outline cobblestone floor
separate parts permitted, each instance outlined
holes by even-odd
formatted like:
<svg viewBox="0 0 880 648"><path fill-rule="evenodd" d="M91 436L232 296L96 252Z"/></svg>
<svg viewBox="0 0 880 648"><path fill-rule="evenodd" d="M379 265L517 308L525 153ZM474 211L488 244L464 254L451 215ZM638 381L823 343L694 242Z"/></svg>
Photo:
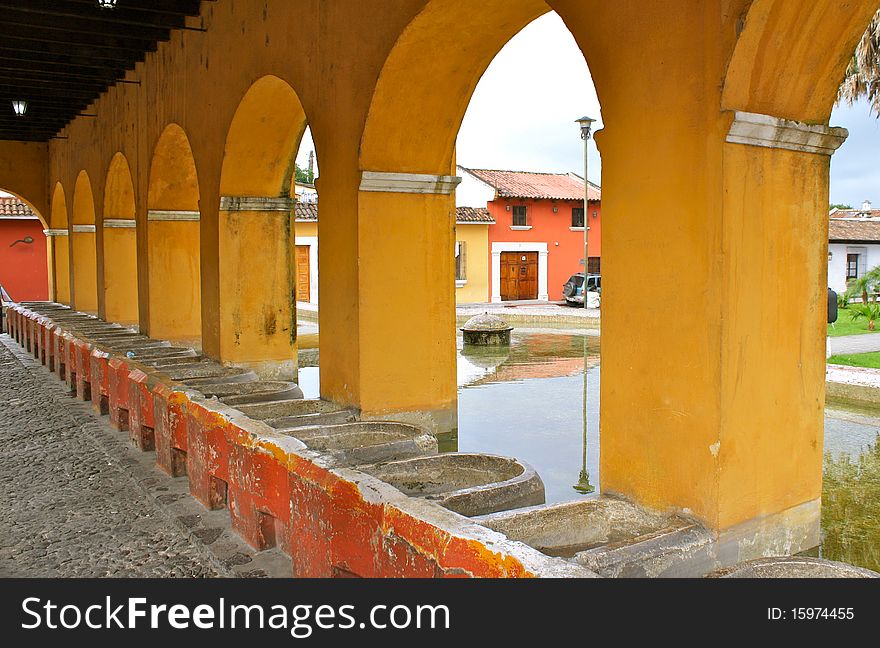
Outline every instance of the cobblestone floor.
<svg viewBox="0 0 880 648"><path fill-rule="evenodd" d="M289 562L277 550L255 554L230 530L226 511L206 511L188 495L186 480L167 477L153 466L154 454L137 452L127 443L125 435L114 430L86 404L69 397L63 384L30 357L6 334L0 336L0 577L201 577L289 575Z"/></svg>

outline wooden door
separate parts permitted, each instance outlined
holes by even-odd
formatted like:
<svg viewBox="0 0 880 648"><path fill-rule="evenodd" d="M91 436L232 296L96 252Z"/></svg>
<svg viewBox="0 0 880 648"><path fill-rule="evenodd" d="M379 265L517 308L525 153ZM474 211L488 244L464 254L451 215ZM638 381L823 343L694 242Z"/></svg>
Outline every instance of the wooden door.
<svg viewBox="0 0 880 648"><path fill-rule="evenodd" d="M500 294L502 301L519 300L535 300L538 296L538 252L502 252L500 259Z"/></svg>
<svg viewBox="0 0 880 648"><path fill-rule="evenodd" d="M302 302L310 302L310 246L304 245L297 245L295 259L296 281L296 300Z"/></svg>

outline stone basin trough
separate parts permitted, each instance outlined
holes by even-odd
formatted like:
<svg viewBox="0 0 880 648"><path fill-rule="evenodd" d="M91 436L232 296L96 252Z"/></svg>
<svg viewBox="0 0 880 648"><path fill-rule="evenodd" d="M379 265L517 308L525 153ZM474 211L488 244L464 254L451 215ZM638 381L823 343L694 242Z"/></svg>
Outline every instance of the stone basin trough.
<svg viewBox="0 0 880 648"><path fill-rule="evenodd" d="M303 442L310 449L323 452L331 457L337 466L353 466L437 454L437 439L415 426L403 423L387 421L363 421L343 424L298 427L291 430L290 434Z"/></svg>
<svg viewBox="0 0 880 648"><path fill-rule="evenodd" d="M303 393L299 386L292 382L278 381L258 381L256 382L232 383L212 383L199 387L198 391L208 398L216 398L227 405L236 406L243 404L302 398Z"/></svg>
<svg viewBox="0 0 880 648"><path fill-rule="evenodd" d="M201 385L222 382L230 383L237 382L254 382L258 380L257 374L244 368L232 367L227 367L215 362L208 361L176 365L169 365L159 364L154 366L155 370L165 375L172 380L184 383L189 386L196 387Z"/></svg>
<svg viewBox="0 0 880 648"><path fill-rule="evenodd" d="M716 549L711 534L698 524L678 515L647 510L624 499L605 496L596 496L589 499L504 512L476 518L477 523L504 534L510 539L523 542L548 555L568 559L607 577L624 577L703 576L716 567L715 555Z"/></svg>
<svg viewBox="0 0 880 648"><path fill-rule="evenodd" d="M249 418L262 421L274 428L287 430L303 426L340 424L357 420L357 413L352 410L343 408L330 402L318 399L289 399L262 403L246 404L235 407Z"/></svg>
<svg viewBox="0 0 880 648"><path fill-rule="evenodd" d="M880 574L876 572L844 563L814 557L800 556L786 556L788 557L762 558L745 562L711 573L709 577L724 578L879 578Z"/></svg>
<svg viewBox="0 0 880 648"><path fill-rule="evenodd" d="M407 495L434 501L446 508L465 516L477 516L505 510L542 504L545 500L544 485L537 473L528 465L513 458L477 453L448 453L365 466L358 469L393 486Z"/></svg>

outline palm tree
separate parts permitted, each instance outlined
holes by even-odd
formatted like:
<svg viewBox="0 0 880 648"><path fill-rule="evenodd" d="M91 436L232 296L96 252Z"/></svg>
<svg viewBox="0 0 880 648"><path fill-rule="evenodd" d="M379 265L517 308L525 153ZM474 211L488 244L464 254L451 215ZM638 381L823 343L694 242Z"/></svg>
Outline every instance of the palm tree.
<svg viewBox="0 0 880 648"><path fill-rule="evenodd" d="M873 295L880 290L880 265L874 267L862 276L849 280L845 294L847 302L855 298L861 298L862 304L868 304L870 300L868 295Z"/></svg>
<svg viewBox="0 0 880 648"><path fill-rule="evenodd" d="M846 102L851 105L862 97L867 97L873 111L880 117L880 10L873 18L867 30L859 43L849 64L844 80L839 89L838 102Z"/></svg>
<svg viewBox="0 0 880 648"><path fill-rule="evenodd" d="M868 320L868 328L871 332L875 330L875 323L877 319L880 319L880 305L876 304L859 304L852 307L851 312L851 318L854 322L859 319L864 318Z"/></svg>

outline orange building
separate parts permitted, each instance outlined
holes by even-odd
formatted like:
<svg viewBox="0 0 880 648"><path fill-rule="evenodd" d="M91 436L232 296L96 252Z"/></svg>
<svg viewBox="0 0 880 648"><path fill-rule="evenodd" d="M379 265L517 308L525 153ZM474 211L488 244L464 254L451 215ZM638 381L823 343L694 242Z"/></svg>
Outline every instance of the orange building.
<svg viewBox="0 0 880 648"><path fill-rule="evenodd" d="M584 179L574 174L564 174L473 169L458 166L462 181L456 192L458 206L485 204L494 222L488 227L489 249L487 299L493 302L520 300L561 300L563 285L571 275L584 270ZM601 192L599 186L589 183L589 273L599 273L601 268Z"/></svg>
<svg viewBox="0 0 880 648"><path fill-rule="evenodd" d="M47 257L47 248L43 225L36 213L25 203L16 197L8 197L0 195L0 284L11 297L18 301L48 300Z"/></svg>

